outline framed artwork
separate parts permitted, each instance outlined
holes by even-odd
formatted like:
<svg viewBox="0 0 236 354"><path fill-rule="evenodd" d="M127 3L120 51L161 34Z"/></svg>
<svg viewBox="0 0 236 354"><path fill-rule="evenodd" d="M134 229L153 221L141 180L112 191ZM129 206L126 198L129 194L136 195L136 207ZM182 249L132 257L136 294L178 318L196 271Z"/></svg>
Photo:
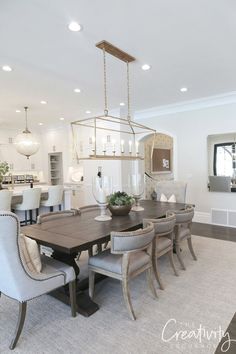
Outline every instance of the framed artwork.
<svg viewBox="0 0 236 354"><path fill-rule="evenodd" d="M151 161L151 172L154 173L170 173L172 172L171 159L171 149L167 149L157 148L154 147L152 152Z"/></svg>

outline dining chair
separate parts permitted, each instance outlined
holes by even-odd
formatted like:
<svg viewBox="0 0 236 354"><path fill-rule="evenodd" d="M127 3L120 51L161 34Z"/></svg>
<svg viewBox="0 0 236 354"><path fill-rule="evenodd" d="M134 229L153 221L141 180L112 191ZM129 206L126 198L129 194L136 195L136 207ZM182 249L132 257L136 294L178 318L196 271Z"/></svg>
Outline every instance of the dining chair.
<svg viewBox="0 0 236 354"><path fill-rule="evenodd" d="M181 266L183 270L186 270L186 268L183 260L181 254L180 244L185 240L187 240L189 249L192 256L194 260L198 260L193 249L192 241L192 237L191 230L192 220L194 216L194 208L188 204L184 210L174 211L169 211L168 210L167 215L174 212L176 219L176 223L174 231L175 231L175 237L174 241L177 257Z"/></svg>
<svg viewBox="0 0 236 354"><path fill-rule="evenodd" d="M154 236L154 228L152 223L147 223L146 227L135 231L125 232L111 232L111 248L101 252L94 256L90 257L88 265L89 269L89 294L91 298L93 298L94 292L95 273L99 273L112 278L120 280L122 284L123 295L127 309L130 315L131 319L135 320L136 319L131 302L128 284L129 280L146 271L147 272L148 284L153 295L156 299L157 296L152 277L152 257L150 253L152 252L152 244Z"/></svg>
<svg viewBox="0 0 236 354"><path fill-rule="evenodd" d="M66 217L74 216L80 213L79 209L70 209L72 210L68 210L53 212L41 214L37 217L37 224L41 224L45 222L54 221L52 220L60 219Z"/></svg>
<svg viewBox="0 0 236 354"><path fill-rule="evenodd" d="M9 297L18 301L19 305L19 312L16 330L10 345L10 349L14 349L21 334L25 320L27 305L27 301L48 293L64 285L69 284L69 288L71 308L71 313L74 318L76 315L76 292L75 273L73 268L65 264L45 256L41 256L42 266L42 271L38 273L30 271L23 256L23 252L20 246L20 222L16 215L10 212L0 212L0 248L1 250L0 265L1 270L0 275L0 294L2 293Z"/></svg>
<svg viewBox="0 0 236 354"><path fill-rule="evenodd" d="M28 210L30 216L29 220L31 225L34 222L32 214L34 209L36 212L36 217L37 219L40 204L41 192L41 188L31 188L23 190L22 196L23 194L23 199L21 203L18 203L12 206L13 211L24 211L25 213L25 217L24 224L27 225L28 221Z"/></svg>
<svg viewBox="0 0 236 354"><path fill-rule="evenodd" d="M61 210L61 205L63 201L63 197L64 189L62 185L57 185L53 186L50 186L48 189L48 199L46 200L42 200L39 206L48 207L50 208L50 212L53 212L55 206L59 206L59 210Z"/></svg>
<svg viewBox="0 0 236 354"><path fill-rule="evenodd" d="M153 264L154 274L159 285L160 289L164 290L164 286L159 272L157 262L159 258L167 254L175 275L177 276L179 275L175 266L173 255L174 230L176 219L175 214L170 212L168 216L162 218L154 219L144 219L143 222L144 227L148 222L152 222L154 226L155 234L155 239L153 245L153 255L152 260Z"/></svg>
<svg viewBox="0 0 236 354"><path fill-rule="evenodd" d="M0 210L7 211L11 211L11 206L12 196L13 192L8 190L0 190Z"/></svg>
<svg viewBox="0 0 236 354"><path fill-rule="evenodd" d="M187 183L180 181L161 181L157 183L156 187L157 201L160 201L162 193L163 194L167 197L168 200L172 195L174 195L177 203L185 203L186 195Z"/></svg>

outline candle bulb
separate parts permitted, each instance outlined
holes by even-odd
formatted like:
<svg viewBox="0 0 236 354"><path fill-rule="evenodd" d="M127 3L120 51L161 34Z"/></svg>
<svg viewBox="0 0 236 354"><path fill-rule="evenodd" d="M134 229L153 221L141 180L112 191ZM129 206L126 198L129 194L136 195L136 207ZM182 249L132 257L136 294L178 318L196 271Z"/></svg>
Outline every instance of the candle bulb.
<svg viewBox="0 0 236 354"><path fill-rule="evenodd" d="M92 136L92 151L95 152L95 142L96 140L94 136Z"/></svg>
<svg viewBox="0 0 236 354"><path fill-rule="evenodd" d="M114 140L112 140L112 150L115 155L116 150L115 145L116 141Z"/></svg>
<svg viewBox="0 0 236 354"><path fill-rule="evenodd" d="M103 148L103 152L105 155L106 151L106 139L104 138L102 140Z"/></svg>
<svg viewBox="0 0 236 354"><path fill-rule="evenodd" d="M138 156L139 152L139 143L140 142L136 141L136 153Z"/></svg>
<svg viewBox="0 0 236 354"><path fill-rule="evenodd" d="M124 151L124 140L121 140L121 152L123 155Z"/></svg>
<svg viewBox="0 0 236 354"><path fill-rule="evenodd" d="M129 152L131 155L132 151L132 141L130 139L129 144Z"/></svg>

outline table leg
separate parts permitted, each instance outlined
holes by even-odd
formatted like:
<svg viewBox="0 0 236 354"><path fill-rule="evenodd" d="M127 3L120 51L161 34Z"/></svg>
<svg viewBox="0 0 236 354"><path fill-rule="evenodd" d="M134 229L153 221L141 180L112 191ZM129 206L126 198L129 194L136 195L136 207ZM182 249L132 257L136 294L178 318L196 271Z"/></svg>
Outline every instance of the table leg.
<svg viewBox="0 0 236 354"><path fill-rule="evenodd" d="M96 303L92 301L87 292L88 291L81 290L80 286L80 282L78 277L80 270L78 265L75 260L77 254L67 254L55 251L54 250L52 257L57 260L67 264L73 267L75 271L77 280L76 298L77 300L77 312L83 316L88 317L97 311L99 307ZM69 294L69 289L68 284L50 293L54 297L67 304L70 305Z"/></svg>

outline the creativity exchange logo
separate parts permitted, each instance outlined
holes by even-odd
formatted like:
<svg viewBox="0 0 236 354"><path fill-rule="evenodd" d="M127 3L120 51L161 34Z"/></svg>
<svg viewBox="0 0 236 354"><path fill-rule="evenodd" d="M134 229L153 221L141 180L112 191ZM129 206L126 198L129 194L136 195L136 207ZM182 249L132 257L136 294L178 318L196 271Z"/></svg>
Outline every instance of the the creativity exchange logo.
<svg viewBox="0 0 236 354"><path fill-rule="evenodd" d="M220 325L217 329L205 329L207 328L200 323L197 327L186 323L177 323L176 319L172 318L166 322L163 328L161 337L163 342L170 343L186 344L186 343L194 345L198 344L199 345L204 346L208 342L215 341L220 342L222 339L221 351L226 353L230 348L233 342L236 342L236 339L231 338L228 332L225 333Z"/></svg>

